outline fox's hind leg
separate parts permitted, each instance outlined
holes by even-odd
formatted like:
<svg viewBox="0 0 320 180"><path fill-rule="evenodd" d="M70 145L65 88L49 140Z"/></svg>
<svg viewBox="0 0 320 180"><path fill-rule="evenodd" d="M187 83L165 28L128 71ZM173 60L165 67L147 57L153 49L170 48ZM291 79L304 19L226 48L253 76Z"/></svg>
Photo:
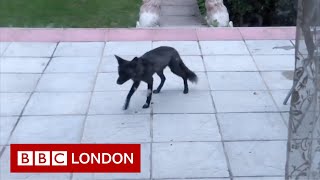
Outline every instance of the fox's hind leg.
<svg viewBox="0 0 320 180"><path fill-rule="evenodd" d="M153 93L156 93L154 94L160 93L161 89L163 86L166 79L163 73L163 69L162 71L157 72L158 76L160 77L161 81L159 85L156 90L153 91Z"/></svg>
<svg viewBox="0 0 320 180"><path fill-rule="evenodd" d="M184 72L180 65L180 62L178 61L171 61L169 65L169 67L173 73L182 78L184 83L184 89L183 93L186 94L187 94L189 90L188 88L187 75L185 71Z"/></svg>
<svg viewBox="0 0 320 180"><path fill-rule="evenodd" d="M187 78L183 78L184 84L184 89L183 93L186 94L187 94L189 90L188 85Z"/></svg>

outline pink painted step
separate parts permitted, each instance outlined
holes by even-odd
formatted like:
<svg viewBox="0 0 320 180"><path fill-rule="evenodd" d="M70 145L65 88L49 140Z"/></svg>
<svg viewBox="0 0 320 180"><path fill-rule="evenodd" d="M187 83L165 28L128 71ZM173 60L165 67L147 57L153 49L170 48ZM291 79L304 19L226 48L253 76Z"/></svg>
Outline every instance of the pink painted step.
<svg viewBox="0 0 320 180"><path fill-rule="evenodd" d="M184 28L138 29L134 28L130 29L125 28L113 29L84 29L72 28L68 29L54 28L0 28L0 41L4 42L8 41L27 42L51 42L68 41L72 42L87 41L199 41L230 40L256 40L271 39L269 40L286 39L291 40L295 39L295 35L296 27L271 27L269 28Z"/></svg>

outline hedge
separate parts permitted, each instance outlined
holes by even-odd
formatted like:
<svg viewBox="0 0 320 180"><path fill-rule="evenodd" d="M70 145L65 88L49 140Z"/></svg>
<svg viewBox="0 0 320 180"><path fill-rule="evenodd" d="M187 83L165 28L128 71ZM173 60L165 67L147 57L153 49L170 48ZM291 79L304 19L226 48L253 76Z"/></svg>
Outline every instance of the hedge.
<svg viewBox="0 0 320 180"><path fill-rule="evenodd" d="M262 1L254 0L224 0L224 4L225 4L229 12L230 20L233 21L234 26L291 26L295 26L296 20L296 1L288 0L266 0ZM201 13L204 17L206 13L205 0L198 0L198 4Z"/></svg>

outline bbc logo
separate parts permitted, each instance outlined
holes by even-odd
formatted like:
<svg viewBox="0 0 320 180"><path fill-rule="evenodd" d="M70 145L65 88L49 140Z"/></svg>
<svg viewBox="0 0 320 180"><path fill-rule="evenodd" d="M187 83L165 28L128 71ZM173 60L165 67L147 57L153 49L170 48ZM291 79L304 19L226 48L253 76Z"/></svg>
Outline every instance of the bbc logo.
<svg viewBox="0 0 320 180"><path fill-rule="evenodd" d="M67 151L18 151L17 154L17 162L18 166L67 166Z"/></svg>
<svg viewBox="0 0 320 180"><path fill-rule="evenodd" d="M141 144L10 144L10 173L49 173L53 172L66 173L111 173L141 173Z"/></svg>

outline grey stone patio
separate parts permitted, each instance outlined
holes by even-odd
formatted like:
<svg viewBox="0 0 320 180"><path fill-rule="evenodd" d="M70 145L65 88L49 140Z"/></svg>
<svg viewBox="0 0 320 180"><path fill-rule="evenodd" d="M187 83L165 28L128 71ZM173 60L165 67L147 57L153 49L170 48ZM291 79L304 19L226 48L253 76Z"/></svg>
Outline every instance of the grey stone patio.
<svg viewBox="0 0 320 180"><path fill-rule="evenodd" d="M197 3L197 0L162 0L161 3L160 10L161 8L160 15L160 27L203 27L205 26L204 19L201 15L199 9L199 7Z"/></svg>
<svg viewBox="0 0 320 180"><path fill-rule="evenodd" d="M15 179L55 179L70 179L74 180L91 179L164 179L247 180L283 180L286 154L287 125L289 106L281 105L292 84L292 72L294 68L294 51L292 42L286 40L258 41L225 41L133 42L25 43L0 43L0 73L1 108L0 135L0 179L6 180ZM142 143L142 172L138 174L9 174L9 143ZM116 85L117 71L117 63L113 55L116 54L125 58L132 58L161 45L169 45L177 48L188 67L199 75L199 84L190 84L190 94L182 94L183 88L182 80L166 70L167 80L162 93L153 95L153 103L150 109L142 109L146 96L146 85L142 84L132 99L128 110L123 112L122 107L131 82L121 86ZM160 79L154 75L156 87Z"/></svg>

